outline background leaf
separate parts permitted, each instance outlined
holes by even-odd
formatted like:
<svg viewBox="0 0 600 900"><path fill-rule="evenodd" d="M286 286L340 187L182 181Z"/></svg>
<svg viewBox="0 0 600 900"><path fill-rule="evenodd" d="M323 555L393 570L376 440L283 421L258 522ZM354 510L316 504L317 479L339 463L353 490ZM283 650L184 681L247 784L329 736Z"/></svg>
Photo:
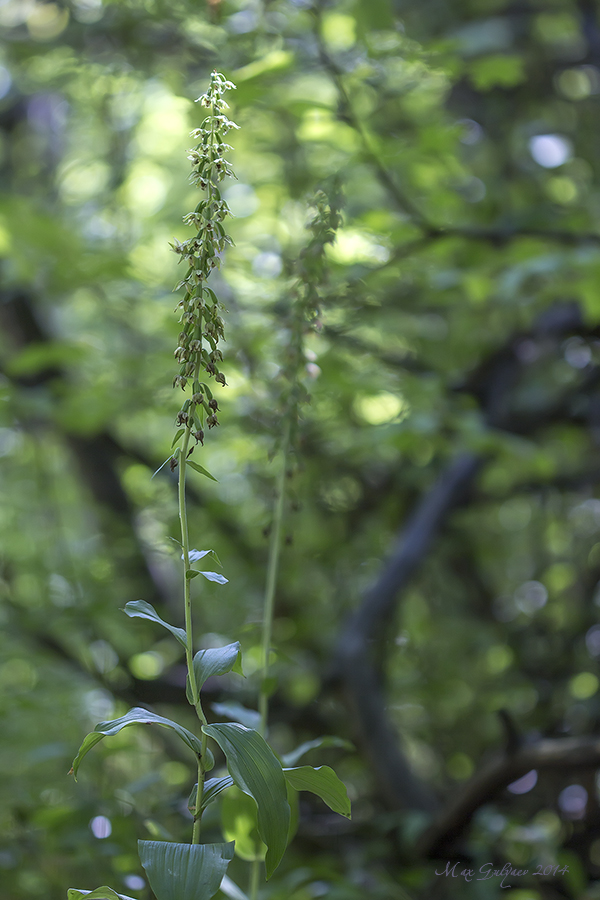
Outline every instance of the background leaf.
<svg viewBox="0 0 600 900"><path fill-rule="evenodd" d="M225 875L220 886L220 891L232 900L249 900L248 895L246 894L230 879L228 875Z"/></svg>
<svg viewBox="0 0 600 900"><path fill-rule="evenodd" d="M345 749L351 751L355 749L351 742L336 736L323 736L313 740L304 742L292 751L282 756L283 765L291 767L310 751L314 749L336 747Z"/></svg>
<svg viewBox="0 0 600 900"><path fill-rule="evenodd" d="M229 719L238 722L248 728L258 730L260 723L260 714L255 710L246 708L238 702L233 700L220 703L212 703L212 710L219 716L224 716Z"/></svg>
<svg viewBox="0 0 600 900"><path fill-rule="evenodd" d="M257 806L252 798L235 786L222 799L220 809L223 834L226 840L234 842L235 855L246 861L253 861L265 859L267 848L260 838L257 820Z"/></svg>

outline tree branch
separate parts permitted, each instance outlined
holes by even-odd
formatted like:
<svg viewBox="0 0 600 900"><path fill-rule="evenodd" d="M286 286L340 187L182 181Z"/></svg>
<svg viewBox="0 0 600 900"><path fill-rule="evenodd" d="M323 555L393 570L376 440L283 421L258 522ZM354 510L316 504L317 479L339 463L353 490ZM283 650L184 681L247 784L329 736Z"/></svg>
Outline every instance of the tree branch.
<svg viewBox="0 0 600 900"><path fill-rule="evenodd" d="M381 683L381 653L377 662L373 652L393 614L398 593L405 586L426 555L434 538L449 513L464 497L481 464L481 459L473 454L462 454L452 463L421 502L407 523L394 550L375 585L368 591L361 605L344 630L337 654L337 672L343 683L362 742L373 766L380 792L386 803L396 808L432 811L436 806L436 800L430 789L417 778L399 746L397 734L389 720Z"/></svg>
<svg viewBox="0 0 600 900"><path fill-rule="evenodd" d="M439 858L447 855L470 821L477 809L494 798L505 787L532 770L574 769L597 768L600 764L600 737L579 737L575 738L548 738L521 747L511 754L505 753L496 757L486 765L466 784L461 786L460 792L437 817L434 822L419 839L416 850L419 856L426 858Z"/></svg>

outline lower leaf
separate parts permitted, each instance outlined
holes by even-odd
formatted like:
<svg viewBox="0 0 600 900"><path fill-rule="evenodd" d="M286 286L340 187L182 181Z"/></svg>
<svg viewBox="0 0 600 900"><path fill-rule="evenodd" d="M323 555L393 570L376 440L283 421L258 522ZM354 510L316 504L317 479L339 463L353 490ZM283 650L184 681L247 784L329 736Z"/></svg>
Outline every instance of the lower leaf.
<svg viewBox="0 0 600 900"><path fill-rule="evenodd" d="M158 900L210 900L217 892L234 852L234 843L196 844L187 844L158 841L145 841L139 840L138 847L141 863L146 872L151 887Z"/></svg>

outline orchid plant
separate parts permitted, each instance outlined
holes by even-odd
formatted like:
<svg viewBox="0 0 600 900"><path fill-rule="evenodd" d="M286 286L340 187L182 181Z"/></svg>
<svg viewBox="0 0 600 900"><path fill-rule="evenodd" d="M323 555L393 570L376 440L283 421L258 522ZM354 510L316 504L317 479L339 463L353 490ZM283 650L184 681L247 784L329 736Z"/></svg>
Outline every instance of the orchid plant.
<svg viewBox="0 0 600 900"><path fill-rule="evenodd" d="M236 87L221 74L213 72L208 90L197 100L208 112L200 127L191 133L196 143L189 153L192 182L204 192L203 200L183 220L197 232L189 240L171 245L187 269L176 289L184 292L177 305L180 330L175 356L180 367L173 384L185 395L177 417L169 464L172 471L177 471L184 617L184 629L166 622L152 605L142 599L126 603L124 610L129 617L146 619L167 630L185 653L187 672L186 696L199 721L195 732L148 709L136 707L114 720L100 723L83 741L70 770L75 777L86 754L99 742L132 725L157 725L170 730L182 741L195 763L197 778L188 803L193 820L189 844L160 840L139 840L139 858L157 900L210 900L219 890L234 900L247 900L248 895L227 877L227 868L236 851L235 842L204 843L202 839L202 815L219 797L253 815L260 841L251 854L240 852L251 864L249 895L254 900L258 896L263 858L266 878L270 878L280 862L293 831L290 803L297 791L308 790L320 796L336 813L350 817L350 804L345 787L330 767L296 766L304 753L316 746L342 743L333 737L306 743L281 760L267 742L268 693L267 682L281 526L285 503L285 475L288 451L294 440L299 404L302 400L301 373L304 363L302 343L304 329L316 317L319 297L315 282L322 274L325 246L333 240L339 220L339 207L319 193L311 226L312 238L299 262L286 375L288 387L282 398L284 408L280 466L266 581L263 638L262 688L259 699L260 726L255 730L237 721L209 723L203 704L202 689L208 678L234 672L243 674L241 648L238 641L219 648L194 650L192 588L205 579L223 585L228 579L204 565L210 558L219 563L214 550L191 548L186 503L186 479L189 468L207 478L214 478L196 459L209 431L218 425L219 407L209 381L225 386L220 345L224 337L223 306L209 284L211 272L220 266L224 251L231 240L224 227L230 212L220 190L224 178L235 176L226 155L231 149L226 137L238 127L228 116L224 93ZM70 888L67 900L115 900L124 896L106 885L91 891ZM212 775L217 749L223 754L228 771Z"/></svg>

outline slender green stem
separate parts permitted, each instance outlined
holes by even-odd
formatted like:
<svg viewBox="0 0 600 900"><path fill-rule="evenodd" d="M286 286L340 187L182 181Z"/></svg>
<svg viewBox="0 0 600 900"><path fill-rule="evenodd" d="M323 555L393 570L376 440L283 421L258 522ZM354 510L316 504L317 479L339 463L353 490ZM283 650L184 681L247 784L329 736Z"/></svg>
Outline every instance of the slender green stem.
<svg viewBox="0 0 600 900"><path fill-rule="evenodd" d="M268 695L266 681L268 674L269 668L275 595L278 567L281 548L281 529L285 505L285 483L291 428L291 417L288 417L284 433L281 452L281 462L277 480L275 508L270 540L263 612L262 635L262 677L261 692L259 697L260 729L262 736L266 734L268 713Z"/></svg>
<svg viewBox="0 0 600 900"><path fill-rule="evenodd" d="M201 805L204 776L204 770L201 758L198 758L198 782L195 809L192 837L192 844L196 844L200 843Z"/></svg>
<svg viewBox="0 0 600 900"><path fill-rule="evenodd" d="M257 900L260 877L260 869L261 863L259 859L254 859L252 862L250 877L250 885L249 890L250 900Z"/></svg>
<svg viewBox="0 0 600 900"><path fill-rule="evenodd" d="M181 541L183 554L184 570L183 584L186 640L186 661L191 692L193 697L197 698L198 694L193 664L193 643L191 597L190 584L191 579L187 578L187 573L190 568L189 551L190 552L185 489L186 461L191 433L189 425L186 429L179 459L179 481L178 488L179 514L181 529ZM196 710L202 723L207 724L198 701Z"/></svg>
<svg viewBox="0 0 600 900"><path fill-rule="evenodd" d="M188 425L186 429L179 459L179 477L178 490L179 512L184 567L184 599L186 646L186 661L189 684L191 695L194 699L194 707L201 724L206 724L207 720L203 712L193 665L193 640L190 580L186 575L190 567L189 551L190 552L185 488L186 462L192 428ZM202 754L198 760L198 781L196 805L192 837L192 843L200 843L200 823L201 815L200 810L205 774L203 759L206 748L206 736L202 734Z"/></svg>

